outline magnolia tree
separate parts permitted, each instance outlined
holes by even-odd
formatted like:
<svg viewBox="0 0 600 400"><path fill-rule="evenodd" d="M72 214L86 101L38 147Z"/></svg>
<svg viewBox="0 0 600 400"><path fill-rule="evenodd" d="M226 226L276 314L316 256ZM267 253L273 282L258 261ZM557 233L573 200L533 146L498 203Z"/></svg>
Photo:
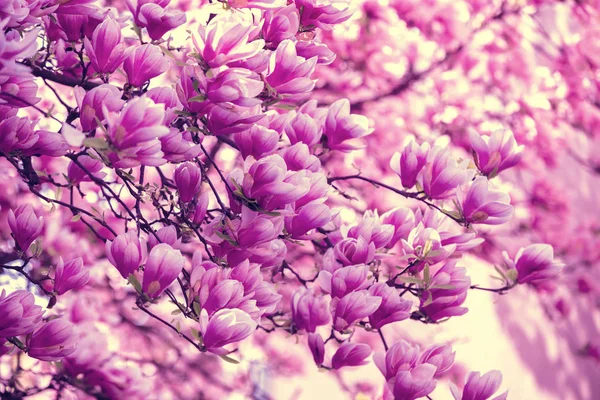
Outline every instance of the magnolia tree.
<svg viewBox="0 0 600 400"><path fill-rule="evenodd" d="M0 257L0 390L3 398L214 399L233 393L260 399L274 398L261 371L290 378L299 373L302 357L290 349L305 351L327 375L374 362L381 372L381 386L343 385L349 396L390 399L427 398L452 369L455 355L449 343L413 343L396 335L416 324L437 324L468 312L463 302L477 289L504 295L520 284L565 316L571 305L564 292L597 298L598 220L575 218L551 171L565 159L590 174L600 171L598 152L585 153L600 136L598 3L593 1L364 1L356 3L304 0L239 0L207 3L160 0L4 0L0 6L0 170L2 175ZM503 399L500 371L473 371L443 388L457 400ZM498 284L486 287L468 277L475 256L491 263ZM600 344L591 337L577 349L579 356L600 358ZM258 351L265 355L261 366L231 368ZM273 340L286 336L288 349L276 349ZM554 259L555 250L569 267Z"/></svg>

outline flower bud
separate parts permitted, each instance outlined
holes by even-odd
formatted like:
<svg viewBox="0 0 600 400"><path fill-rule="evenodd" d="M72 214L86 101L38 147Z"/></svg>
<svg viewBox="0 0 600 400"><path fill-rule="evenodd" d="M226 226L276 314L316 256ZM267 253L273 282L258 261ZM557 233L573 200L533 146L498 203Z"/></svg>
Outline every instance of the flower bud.
<svg viewBox="0 0 600 400"><path fill-rule="evenodd" d="M107 174L101 171L105 165L99 160L86 155L82 155L77 158L77 162L82 165L84 169L81 168L71 160L67 169L67 175L70 181L74 184L79 184L80 182L91 181L92 179L88 174L88 173L97 178L102 180Z"/></svg>
<svg viewBox="0 0 600 400"><path fill-rule="evenodd" d="M367 359L370 355L372 351L368 345L360 343L359 344L353 343L345 343L340 346L332 358L332 365L333 369L339 369L346 366L357 366L364 365L368 363Z"/></svg>
<svg viewBox="0 0 600 400"><path fill-rule="evenodd" d="M152 248L148 256L148 259L144 267L142 287L142 291L152 298L158 297L177 277L183 268L185 261L179 250L174 250L169 244L161 243Z"/></svg>
<svg viewBox="0 0 600 400"><path fill-rule="evenodd" d="M157 45L145 44L136 48L132 53L128 55L124 62L123 69L127 75L129 84L136 87L140 87L150 80L164 73L169 68L169 61Z"/></svg>
<svg viewBox="0 0 600 400"><path fill-rule="evenodd" d="M25 204L18 206L14 211L9 209L8 216L8 223L13 235L15 241L21 251L26 252L32 243L41 233L43 226L43 219L37 216L33 208L30 204Z"/></svg>
<svg viewBox="0 0 600 400"><path fill-rule="evenodd" d="M107 18L94 29L91 40L84 38L85 48L87 54L95 71L101 73L112 73L122 64L124 60L131 52L132 48L127 46L127 44L121 41L121 27L119 23L113 19Z"/></svg>
<svg viewBox="0 0 600 400"><path fill-rule="evenodd" d="M166 243L174 248L178 248L181 243L181 238L178 238L177 234L177 230L175 226L170 225L165 227L161 228L156 232L156 236L152 234L149 235L148 240L148 244L151 249L160 243Z"/></svg>
<svg viewBox="0 0 600 400"><path fill-rule="evenodd" d="M415 186L418 175L425 165L427 161L427 157L430 147L428 143L424 143L420 146L413 141L412 141L403 148L402 153L396 152L390 162L390 168L400 176L402 184L405 188L409 189Z"/></svg>
<svg viewBox="0 0 600 400"><path fill-rule="evenodd" d="M321 336L317 333L308 333L308 345L311 352L316 365L320 366L323 364L325 352L324 346L324 342Z"/></svg>
<svg viewBox="0 0 600 400"><path fill-rule="evenodd" d="M191 202L200 190L202 182L202 176L200 168L196 165L187 161L186 163L179 165L175 171L173 178L179 194L181 201L186 202Z"/></svg>
<svg viewBox="0 0 600 400"><path fill-rule="evenodd" d="M24 154L29 155L36 155L34 156L42 155L54 157L59 157L64 155L68 152L69 148L62 135L58 133L44 130L39 130L34 133L38 136L38 139L33 146L23 151Z"/></svg>
<svg viewBox="0 0 600 400"><path fill-rule="evenodd" d="M63 261L62 257L59 257L58 263L55 270L54 285L54 290L59 296L70 290L76 290L81 288L86 285L89 279L89 271L84 267L82 258L81 257L64 262Z"/></svg>
<svg viewBox="0 0 600 400"><path fill-rule="evenodd" d="M129 275L137 271L140 265L145 262L147 255L147 249L145 240L138 237L135 231L131 231L118 235L113 241L107 240L105 248L107 257L111 264L115 266L119 271L123 278L127 279Z"/></svg>
<svg viewBox="0 0 600 400"><path fill-rule="evenodd" d="M197 204L193 216L193 223L198 225L202 224L207 213L209 202L208 192L202 192L198 198Z"/></svg>

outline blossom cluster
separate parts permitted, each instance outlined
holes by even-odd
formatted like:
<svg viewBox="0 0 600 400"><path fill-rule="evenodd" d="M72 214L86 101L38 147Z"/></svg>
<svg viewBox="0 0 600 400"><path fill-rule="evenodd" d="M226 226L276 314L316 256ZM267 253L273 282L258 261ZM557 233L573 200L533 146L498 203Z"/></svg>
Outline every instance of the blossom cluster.
<svg viewBox="0 0 600 400"><path fill-rule="evenodd" d="M42 361L28 373L52 376L46 386L37 381L24 388L13 379L0 383L0 393L22 397L42 392L108 398L193 398L208 385L207 399L260 386L247 373L234 387L220 381L220 362L244 363L249 342L271 357L271 341L280 334L292 335L321 370L341 370L374 362L382 374L376 398L414 400L444 389L438 382L452 380L449 391L456 400L506 399L507 393L498 394L503 374L495 370L454 379L455 353L449 343L425 344L402 339L400 332L417 323L432 325L467 314L466 298L476 289L502 294L518 288L544 293L556 285L564 268L554 253L553 241L522 235L514 247L497 232L515 226L523 200L509 183L527 162L531 144L511 128L488 130L484 124L448 133L455 147L426 135L380 134L392 111L366 107L385 97L395 97L426 73L410 70L397 87L389 86L395 76L384 66L397 48L376 49L370 58L336 35L360 23L369 36L388 31L401 17L439 43L446 57L467 35L449 21L452 8L435 7L436 29L417 14L418 2L362 2L358 8L345 1L238 0L201 4L163 0L129 0L124 3L87 0L13 0L0 7L0 163L7 193L1 193L0 272L14 282L25 280L28 291L4 286L0 298L0 362L23 355ZM471 279L472 255L491 262L499 285L490 288ZM363 81L347 71L360 65L368 70ZM415 63L420 56L407 40L406 56ZM469 1L471 12L486 14L482 2ZM169 376L192 376L179 386ZM504 5L494 20L509 12ZM353 95L357 78L362 88ZM585 349L594 355L592 342Z"/></svg>

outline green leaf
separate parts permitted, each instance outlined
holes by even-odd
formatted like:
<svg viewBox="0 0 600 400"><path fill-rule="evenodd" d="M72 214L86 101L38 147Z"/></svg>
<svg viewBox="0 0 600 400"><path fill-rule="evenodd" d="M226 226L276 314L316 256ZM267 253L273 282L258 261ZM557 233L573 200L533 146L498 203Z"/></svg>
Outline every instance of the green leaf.
<svg viewBox="0 0 600 400"><path fill-rule="evenodd" d="M238 364L241 363L237 360L233 358L228 356L229 355L220 355L220 358L229 363L234 364Z"/></svg>
<svg viewBox="0 0 600 400"><path fill-rule="evenodd" d="M187 100L189 102L204 102L206 99L207 98L203 95L197 95L192 97Z"/></svg>
<svg viewBox="0 0 600 400"><path fill-rule="evenodd" d="M141 293L142 291L142 286L138 279L132 274L131 273L128 277L128 280L129 282L133 287L136 291L136 292Z"/></svg>
<svg viewBox="0 0 600 400"><path fill-rule="evenodd" d="M71 222L78 222L81 218L81 214L76 214L71 218Z"/></svg>
<svg viewBox="0 0 600 400"><path fill-rule="evenodd" d="M170 313L172 314L170 315L178 315L182 313L182 311L178 308L176 309Z"/></svg>
<svg viewBox="0 0 600 400"><path fill-rule="evenodd" d="M396 278L396 279L401 281L405 283L410 283L419 284L423 283L423 281L417 278L412 277L408 277L400 276Z"/></svg>
<svg viewBox="0 0 600 400"><path fill-rule="evenodd" d="M104 139L100 138L87 138L83 140L83 145L87 147L93 148L97 150L105 150L109 148L107 143Z"/></svg>
<svg viewBox="0 0 600 400"><path fill-rule="evenodd" d="M511 281L509 282L516 282L518 278L518 272L516 269L512 268L506 272L506 274L507 278Z"/></svg>

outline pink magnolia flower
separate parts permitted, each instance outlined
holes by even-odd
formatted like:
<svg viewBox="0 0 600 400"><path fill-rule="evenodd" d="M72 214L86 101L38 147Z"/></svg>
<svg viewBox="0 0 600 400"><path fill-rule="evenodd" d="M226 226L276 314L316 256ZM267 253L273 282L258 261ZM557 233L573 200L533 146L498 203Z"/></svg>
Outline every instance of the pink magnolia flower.
<svg viewBox="0 0 600 400"><path fill-rule="evenodd" d="M265 127L261 125L253 125L249 130L235 133L233 137L235 143L244 159L250 156L258 159L274 153L277 149L279 142L280 135L277 131Z"/></svg>
<svg viewBox="0 0 600 400"><path fill-rule="evenodd" d="M436 370L435 366L428 364L421 364L410 370L404 371L400 371L388 385L393 387L394 400L413 400L424 397L432 392L436 388L437 381L433 379Z"/></svg>
<svg viewBox="0 0 600 400"><path fill-rule="evenodd" d="M175 250L169 245L165 243L161 243L152 248L148 255L148 259L144 267L142 286L142 291L152 298L158 297L177 277L183 268L186 261L179 250Z"/></svg>
<svg viewBox="0 0 600 400"><path fill-rule="evenodd" d="M222 347L229 344L241 341L249 336L255 331L257 324L248 313L239 309L222 309L217 312L210 318L205 310L201 312L200 319L200 328L203 340L203 344L208 351L219 355L229 353Z"/></svg>
<svg viewBox="0 0 600 400"><path fill-rule="evenodd" d="M432 267L432 275L428 286L421 295L420 302L420 309L431 321L438 321L444 318L463 315L469 310L466 307L462 307L467 295L471 282L470 278L466 274L466 268L456 267L456 260L451 260Z"/></svg>
<svg viewBox="0 0 600 400"><path fill-rule="evenodd" d="M75 88L75 95L79 109L81 127L84 132L90 131L98 126L98 121L102 122L105 117L104 110L111 112L115 112L120 111L125 103L121 98L121 91L115 86L108 84L104 84L87 91L79 87Z"/></svg>
<svg viewBox="0 0 600 400"><path fill-rule="evenodd" d="M465 221L474 224L480 224L497 225L505 223L512 217L514 210L510 203L510 198L508 194L502 191L490 190L488 187L489 183L487 178L479 176L474 180L465 194L459 197L459 204L461 208L461 214Z"/></svg>
<svg viewBox="0 0 600 400"><path fill-rule="evenodd" d="M0 121L0 151L8 154L15 151L28 149L34 146L39 139L39 136L34 133L32 122L26 118L21 118L16 116L12 116L8 118Z"/></svg>
<svg viewBox="0 0 600 400"><path fill-rule="evenodd" d="M314 333L318 326L325 325L329 323L331 319L328 306L328 301L325 297L316 295L312 289L296 291L292 297L291 312L292 310L292 318L297 330L305 330L310 333Z"/></svg>
<svg viewBox="0 0 600 400"><path fill-rule="evenodd" d="M303 143L297 143L291 146L282 148L278 153L284 160L287 166L288 170L295 171L307 170L313 172L318 172L321 168L321 161L315 156L310 154L310 151L307 145Z"/></svg>
<svg viewBox="0 0 600 400"><path fill-rule="evenodd" d="M173 177L181 201L186 202L191 202L199 192L202 184L202 176L200 168L192 163L188 162L179 165L175 171Z"/></svg>
<svg viewBox="0 0 600 400"><path fill-rule="evenodd" d="M399 241L402 239L408 239L409 234L415 226L415 217L413 212L410 208L402 207L398 207L388 211L381 215L381 219L382 223L393 226L394 230L392 237L386 247L391 248Z"/></svg>
<svg viewBox="0 0 600 400"><path fill-rule="evenodd" d="M43 313L42 307L35 305L35 297L26 290L18 290L6 296L6 292L4 288L0 294L0 314L2 317L0 320L0 338L5 338L30 334L41 322Z"/></svg>
<svg viewBox="0 0 600 400"><path fill-rule="evenodd" d="M450 197L455 193L457 188L468 182L474 176L474 171L470 171L466 169L468 161L466 160L460 164L451 156L447 148L436 146L429 151L427 159L427 163L422 173L421 184L425 193L432 199L444 199Z"/></svg>
<svg viewBox="0 0 600 400"><path fill-rule="evenodd" d="M26 252L42 231L43 225L43 219L37 216L33 208L30 204L22 204L14 210L9 210L8 215L8 223L13 235L15 241L21 251Z"/></svg>
<svg viewBox="0 0 600 400"><path fill-rule="evenodd" d="M522 157L524 146L518 146L511 130L499 130L494 132L489 136L481 136L477 133L472 131L468 134L473 148L473 152L475 163L482 174L492 178L501 172L516 165Z"/></svg>
<svg viewBox="0 0 600 400"><path fill-rule="evenodd" d="M16 74L0 74L0 105L4 104L14 107L28 107L36 104L41 100L37 96L36 98L38 87L30 75L20 76Z"/></svg>
<svg viewBox="0 0 600 400"><path fill-rule="evenodd" d="M262 30L264 40L272 46L275 47L284 40L291 39L297 34L299 27L299 14L294 4L291 4L287 6L273 10L269 10L265 12Z"/></svg>
<svg viewBox="0 0 600 400"><path fill-rule="evenodd" d="M243 194L249 198L256 200L260 206L267 210L281 209L286 205L296 201L309 192L310 188L310 181L299 172L288 172L285 162L279 155L274 154L263 158L255 162L250 166L241 183Z"/></svg>
<svg viewBox="0 0 600 400"><path fill-rule="evenodd" d="M297 55L295 44L290 40L284 40L278 46L276 50L272 53L267 74L265 79L269 86L268 90L272 90L279 98L288 102L296 103L305 100L314 87L315 81L310 78L316 65L317 58L305 59Z"/></svg>
<svg viewBox="0 0 600 400"><path fill-rule="evenodd" d="M322 43L315 39L309 41L301 40L296 43L297 54L302 57L308 59L315 57L317 58L317 65L329 65L333 63L336 59L336 55L326 44Z"/></svg>
<svg viewBox="0 0 600 400"><path fill-rule="evenodd" d="M427 228L420 222L410 233L406 240L401 239L402 249L407 259L414 263L412 270L419 271L423 268L426 263L433 264L444 260L450 257L456 249L456 245L453 244L443 245L442 240L438 231L432 228Z"/></svg>
<svg viewBox="0 0 600 400"><path fill-rule="evenodd" d="M374 362L385 378L387 382L392 379L401 371L407 371L412 369L418 365L420 354L420 350L419 346L413 345L406 341L401 339L395 343L384 353L380 352L376 352L374 356Z"/></svg>
<svg viewBox="0 0 600 400"><path fill-rule="evenodd" d="M186 22L186 14L180 10L166 8L166 4L159 4L169 2L161 2L157 5L155 2L140 0L137 5L137 9L133 10L129 1L128 5L134 16L136 23L139 27L145 27L151 39L158 40L163 37L166 33L183 24Z"/></svg>
<svg viewBox="0 0 600 400"><path fill-rule="evenodd" d="M190 131L181 132L175 128L171 128L168 133L160 138L161 145L161 149L164 154L164 159L170 162L182 162L191 160L195 158L201 153L201 149L200 145L193 142Z"/></svg>
<svg viewBox="0 0 600 400"><path fill-rule="evenodd" d="M326 144L329 149L347 152L365 147L365 144L362 138L370 134L373 130L369 128L369 120L364 116L356 114L350 114L350 103L348 99L340 99L333 103L329 108L323 129L323 133L326 139Z"/></svg>
<svg viewBox="0 0 600 400"><path fill-rule="evenodd" d="M105 248L107 257L111 264L115 266L119 271L123 278L127 279L129 275L137 271L140 265L144 263L147 257L147 249L145 240L138 237L135 231L131 231L118 235L113 241L107 240Z"/></svg>
<svg viewBox="0 0 600 400"><path fill-rule="evenodd" d="M368 210L364 214L360 223L350 228L348 232L348 237L356 238L360 237L369 242L373 243L377 249L385 248L394 235L394 226L382 223L377 211Z"/></svg>
<svg viewBox="0 0 600 400"><path fill-rule="evenodd" d="M446 372L450 370L454 362L455 356L455 352L452 352L452 347L449 345L435 345L424 351L419 360L420 365L425 363L430 364L436 367L436 371L434 377L438 378Z"/></svg>
<svg viewBox="0 0 600 400"><path fill-rule="evenodd" d="M341 23L349 19L354 11L350 6L349 0L328 0L324 1L312 0L301 0L295 3L298 8L302 10L301 17L301 25L307 27L318 27L325 30L329 30L333 28L333 25Z"/></svg>
<svg viewBox="0 0 600 400"><path fill-rule="evenodd" d="M354 323L367 317L374 313L379 307L382 301L381 297L374 296L370 295L368 291L364 290L349 293L339 300L334 303L333 324L334 329L341 331L345 330Z"/></svg>
<svg viewBox="0 0 600 400"><path fill-rule="evenodd" d="M253 24L251 14L237 12L239 13L221 13L211 19L207 26L200 25L197 35L193 35L192 39L198 53L202 61L212 68L223 66L233 62L250 58L258 54L264 46L265 42L261 39L255 39L258 35L257 27Z"/></svg>
<svg viewBox="0 0 600 400"><path fill-rule="evenodd" d="M518 273L517 282L520 284L528 283L537 286L541 285L545 282L554 278L558 275L563 264L555 260L552 246L545 244L532 244L519 250L513 262L509 257L507 253L503 252L504 259L508 267L516 269Z"/></svg>
<svg viewBox="0 0 600 400"><path fill-rule="evenodd" d="M114 167L124 168L142 165L158 166L165 162L161 148L160 138L168 134L169 129L163 125L164 115L164 105L154 103L151 99L144 97L138 97L129 101L119 114L106 112L108 124L107 134L114 149L108 156Z"/></svg>
<svg viewBox="0 0 600 400"><path fill-rule="evenodd" d="M244 286L240 281L232 279L226 279L219 282L208 291L207 294L201 295L200 301L200 306L211 316L221 309L226 309L241 308L243 302L248 300L248 298L244 296ZM201 294L203 293L202 287L201 290Z"/></svg>
<svg viewBox="0 0 600 400"><path fill-rule="evenodd" d="M367 364L368 362L367 358L371 355L372 351L368 345L361 343L343 343L338 349L332 358L332 368L336 370L348 366L358 366Z"/></svg>
<svg viewBox="0 0 600 400"><path fill-rule="evenodd" d="M322 136L322 128L321 124L309 115L302 113L295 113L284 128L284 131L291 144L295 144L300 142L304 143L309 147L319 143Z"/></svg>
<svg viewBox="0 0 600 400"><path fill-rule="evenodd" d="M27 354L31 357L44 361L57 361L75 352L78 341L78 337L74 329L73 324L63 318L57 318L43 324L31 335L26 344L27 350Z"/></svg>
<svg viewBox="0 0 600 400"><path fill-rule="evenodd" d="M343 265L368 264L374 260L376 248L374 243L368 241L361 237L356 238L347 238L342 240L336 244L333 250L336 260Z"/></svg>
<svg viewBox="0 0 600 400"><path fill-rule="evenodd" d="M420 146L413 141L406 145L401 153L397 152L395 153L390 162L390 168L400 176L403 187L409 189L414 187L417 181L417 177L427 162L427 158L430 147L428 143L424 143Z"/></svg>
<svg viewBox="0 0 600 400"><path fill-rule="evenodd" d="M54 292L60 296L70 290L76 290L82 288L88 283L89 277L89 271L84 267L82 258L81 257L64 262L62 257L60 257L55 268L54 285Z"/></svg>
<svg viewBox="0 0 600 400"><path fill-rule="evenodd" d="M257 73L244 68L227 68L219 72L213 77L206 79L204 85L207 99L214 103L230 102L239 106L247 107L251 107L262 103L262 100L256 97L263 91L264 85Z"/></svg>
<svg viewBox="0 0 600 400"><path fill-rule="evenodd" d="M371 285L372 276L369 276L370 272L369 267L363 263L359 265L353 265L340 268L332 273L328 271L322 270L319 275L316 281L322 289L322 290L336 298L341 298L349 293L365 289Z"/></svg>
<svg viewBox="0 0 600 400"><path fill-rule="evenodd" d="M320 228L326 225L331 219L331 214L330 209L327 205L320 203L310 203L300 208L300 209L295 216L286 218L285 223L286 232L294 239L304 239L308 233L317 228Z"/></svg>
<svg viewBox="0 0 600 400"><path fill-rule="evenodd" d="M373 296L377 296L382 298L381 304L377 310L369 316L369 321L372 327L376 329L379 329L390 323L401 321L409 318L412 306L412 302L399 296L397 290L383 282L380 282L373 285L369 288L369 293Z"/></svg>
<svg viewBox="0 0 600 400"><path fill-rule="evenodd" d="M38 138L35 144L22 152L27 155L58 157L65 155L68 151L69 147L62 135L58 133L44 130L39 130L34 133Z"/></svg>
<svg viewBox="0 0 600 400"><path fill-rule="evenodd" d="M471 372L468 377L465 385L461 394L459 390L452 383L450 387L453 397L457 400L487 400L491 398L501 385L502 379L502 374L496 370L492 370L481 376L479 372ZM505 400L509 392L505 392L493 398L493 400Z"/></svg>
<svg viewBox="0 0 600 400"><path fill-rule="evenodd" d="M108 17L99 25L95 29L91 39L84 38L85 48L87 54L95 71L101 73L113 73L123 62L133 49L124 42L121 41L121 28L120 23Z"/></svg>
<svg viewBox="0 0 600 400"><path fill-rule="evenodd" d="M167 58L159 47L151 44L145 44L134 49L126 58L123 65L123 69L127 75L129 84L133 86L140 87L150 80L164 73L169 68L169 62Z"/></svg>

